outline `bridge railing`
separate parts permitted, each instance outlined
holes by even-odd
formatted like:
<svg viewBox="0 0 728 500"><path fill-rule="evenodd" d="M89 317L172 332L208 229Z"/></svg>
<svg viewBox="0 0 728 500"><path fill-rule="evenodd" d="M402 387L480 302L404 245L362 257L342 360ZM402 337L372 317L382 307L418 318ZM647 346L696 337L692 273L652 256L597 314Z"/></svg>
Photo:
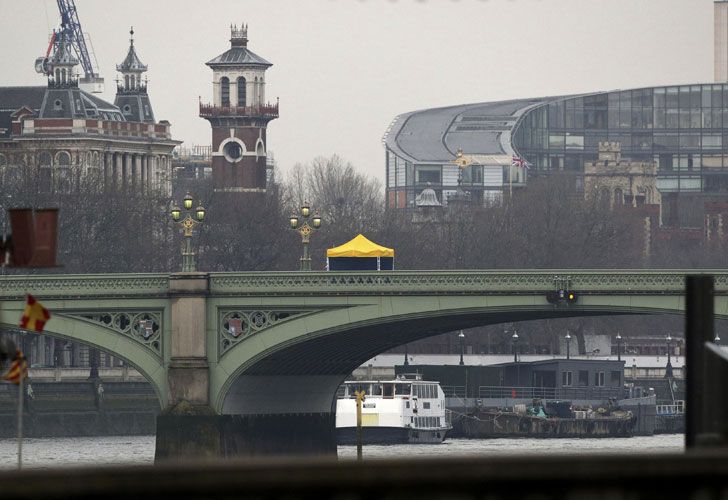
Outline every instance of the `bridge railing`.
<svg viewBox="0 0 728 500"><path fill-rule="evenodd" d="M623 388L603 387L578 387L574 388L562 387L529 387L507 386L479 386L478 391L478 397L482 399L492 398L495 399L554 399L577 400L607 400L611 398L623 398Z"/></svg>
<svg viewBox="0 0 728 500"><path fill-rule="evenodd" d="M423 271L337 272L278 272L256 273L214 273L210 275L210 291L214 294L249 294L253 295L287 293L300 294L321 293L354 295L359 294L414 294L431 295L454 294L479 294L485 291L492 295L519 293L539 294L552 291L558 278L568 278L573 289L585 293L667 294L683 295L685 275L695 271L681 270L515 270L492 271L470 270L427 270ZM716 277L716 288L728 291L728 273L724 271L703 271Z"/></svg>
<svg viewBox="0 0 728 500"><path fill-rule="evenodd" d="M409 295L527 294L538 295L554 290L556 280L568 278L571 288L584 295L606 293L637 295L641 294L684 295L685 274L709 274L715 276L715 287L718 293L728 293L728 271L708 270L697 272L692 270L442 270L421 271L303 272L245 272L200 274L209 280L209 292L214 295L309 295L313 293L324 295ZM39 275L15 275L0 277L0 299L21 297L28 292L47 297L59 296L68 297L163 296L168 294L171 280L181 275L152 273L148 274Z"/></svg>

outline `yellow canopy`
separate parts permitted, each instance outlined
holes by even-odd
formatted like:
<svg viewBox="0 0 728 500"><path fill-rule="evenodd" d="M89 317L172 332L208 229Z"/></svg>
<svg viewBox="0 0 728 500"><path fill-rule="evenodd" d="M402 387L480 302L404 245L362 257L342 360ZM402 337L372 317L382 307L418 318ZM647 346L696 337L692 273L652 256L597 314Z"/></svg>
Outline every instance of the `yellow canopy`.
<svg viewBox="0 0 728 500"><path fill-rule="evenodd" d="M327 257L394 257L394 249L384 247L374 243L369 240L361 234L344 244L327 250Z"/></svg>

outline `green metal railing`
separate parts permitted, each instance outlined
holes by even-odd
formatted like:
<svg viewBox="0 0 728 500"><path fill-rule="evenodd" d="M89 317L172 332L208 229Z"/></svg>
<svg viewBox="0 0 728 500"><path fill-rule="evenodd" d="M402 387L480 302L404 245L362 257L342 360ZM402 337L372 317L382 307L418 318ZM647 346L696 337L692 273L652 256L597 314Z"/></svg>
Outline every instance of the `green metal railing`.
<svg viewBox="0 0 728 500"><path fill-rule="evenodd" d="M248 272L200 274L209 280L209 289L212 295L326 295L481 295L530 295L543 294L567 283L570 289L583 295L596 294L644 295L683 295L686 274L709 274L715 277L716 292L720 295L728 294L728 272L720 270L515 270L492 271L471 270L431 270L423 271L347 272ZM0 299L21 298L26 292L46 297L80 298L87 297L157 297L168 295L170 282L176 275L155 273L149 274L43 275L13 275L0 277Z"/></svg>

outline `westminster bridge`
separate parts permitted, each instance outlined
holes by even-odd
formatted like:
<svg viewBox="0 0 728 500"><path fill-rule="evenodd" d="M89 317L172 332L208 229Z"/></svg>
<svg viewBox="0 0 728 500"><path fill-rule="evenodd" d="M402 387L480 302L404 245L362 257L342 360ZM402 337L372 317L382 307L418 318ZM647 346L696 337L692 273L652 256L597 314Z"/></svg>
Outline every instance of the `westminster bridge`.
<svg viewBox="0 0 728 500"><path fill-rule="evenodd" d="M164 411L158 422L158 449L175 448L170 454L186 452L159 440L184 441L188 451L197 450L189 437L202 425L207 427L203 437L216 443L200 445L212 454L279 450L335 452L334 417L336 388L354 369L377 354L402 344L450 331L489 324L549 318L618 314L659 314L684 312L685 274L709 274L715 277L715 317L728 317L728 272L707 270L526 270L464 271L321 272L279 272L0 276L0 322L5 329L15 328L28 292L40 300L54 314L43 332L51 336L87 344L125 360L149 380ZM578 299L573 303L550 303L546 296L567 280ZM257 441L250 443L239 437L218 439L217 434L255 434ZM282 442L266 445L265 439Z"/></svg>

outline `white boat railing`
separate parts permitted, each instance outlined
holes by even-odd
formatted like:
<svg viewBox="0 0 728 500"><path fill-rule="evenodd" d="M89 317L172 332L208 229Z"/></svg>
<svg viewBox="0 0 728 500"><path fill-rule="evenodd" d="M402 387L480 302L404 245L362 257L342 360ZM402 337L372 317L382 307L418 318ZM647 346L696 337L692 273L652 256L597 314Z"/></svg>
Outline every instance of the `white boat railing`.
<svg viewBox="0 0 728 500"><path fill-rule="evenodd" d="M656 415L677 415L684 414L685 408L685 402L682 400L678 400L671 404L662 404L656 405Z"/></svg>

